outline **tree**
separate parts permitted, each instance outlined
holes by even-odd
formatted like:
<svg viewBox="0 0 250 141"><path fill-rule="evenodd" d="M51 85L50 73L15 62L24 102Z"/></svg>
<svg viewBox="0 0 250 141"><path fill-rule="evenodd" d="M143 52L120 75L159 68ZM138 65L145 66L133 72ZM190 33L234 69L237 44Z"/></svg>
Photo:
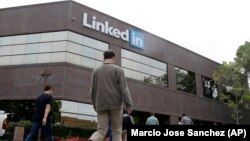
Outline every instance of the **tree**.
<svg viewBox="0 0 250 141"><path fill-rule="evenodd" d="M235 62L237 62L237 64L241 65L244 71L243 73L250 79L250 42L245 42L245 45L240 46L237 51L236 55L237 57L235 58ZM248 82L248 86L250 89L250 82Z"/></svg>
<svg viewBox="0 0 250 141"><path fill-rule="evenodd" d="M235 61L236 62L242 66L245 70L245 72L249 72L250 70L250 42L245 42L245 45L240 46L237 50Z"/></svg>
<svg viewBox="0 0 250 141"><path fill-rule="evenodd" d="M245 44L240 46L237 51L236 55L237 57L235 58L235 62L241 66L242 66L243 73L248 77L248 87L250 90L250 42L245 42ZM246 102L250 102L250 95L244 95L244 99ZM250 104L248 103L245 105L249 108L250 108Z"/></svg>
<svg viewBox="0 0 250 141"><path fill-rule="evenodd" d="M8 120L13 122L17 122L21 120L32 120L33 115L35 108L34 110L35 101L33 100L1 100L0 103L1 110L3 110L7 113L10 113L10 116L8 116ZM60 122L60 115L61 101L57 100L56 99L53 103L53 105L50 113L51 115L51 120L53 123L58 122Z"/></svg>
<svg viewBox="0 0 250 141"><path fill-rule="evenodd" d="M166 72L164 75L158 76L157 77L153 76L144 77L144 82L154 84L160 85L164 87L167 87L168 83L168 77Z"/></svg>
<svg viewBox="0 0 250 141"><path fill-rule="evenodd" d="M222 95L221 93L220 99L224 101L232 111L232 115L235 120L236 118L236 123L238 124L241 117L239 114L240 114L239 107L245 108L249 108L249 104L248 103L250 100L249 83L247 86L247 77L250 77L250 42L245 42L245 44L240 46L237 50L236 57L234 62L228 62L230 63L223 62L223 64L219 67L218 71L215 72L213 76L214 79L225 86L225 90L224 90Z"/></svg>
<svg viewBox="0 0 250 141"><path fill-rule="evenodd" d="M176 76L177 90L179 90L189 93L196 94L196 89L195 74L192 72L191 72L178 68L175 69Z"/></svg>

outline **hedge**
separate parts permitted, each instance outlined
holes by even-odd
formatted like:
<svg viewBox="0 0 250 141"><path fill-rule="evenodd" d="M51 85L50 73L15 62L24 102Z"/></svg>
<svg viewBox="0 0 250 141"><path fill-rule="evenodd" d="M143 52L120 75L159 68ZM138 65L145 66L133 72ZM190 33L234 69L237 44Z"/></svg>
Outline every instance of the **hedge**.
<svg viewBox="0 0 250 141"><path fill-rule="evenodd" d="M63 125L59 125L53 124L52 127L54 137L61 138L69 138L76 137L83 138L90 137L91 135L95 130L96 129L91 129L76 127L72 127ZM30 121L21 121L19 122L13 123L8 123L6 131L7 134L2 138L9 141L13 140L14 128L15 127L24 127L25 130L24 137L25 138L29 132L32 124ZM45 136L42 131L41 139L44 140L45 138Z"/></svg>

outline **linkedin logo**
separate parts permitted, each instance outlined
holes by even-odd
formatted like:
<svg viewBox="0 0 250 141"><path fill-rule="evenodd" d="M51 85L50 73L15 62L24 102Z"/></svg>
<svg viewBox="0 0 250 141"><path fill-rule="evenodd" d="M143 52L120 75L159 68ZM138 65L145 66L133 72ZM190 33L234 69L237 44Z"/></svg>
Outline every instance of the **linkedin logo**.
<svg viewBox="0 0 250 141"><path fill-rule="evenodd" d="M130 29L130 45L134 47L141 48L139 49L144 49L144 34L134 30Z"/></svg>
<svg viewBox="0 0 250 141"><path fill-rule="evenodd" d="M125 31L122 31L117 28L111 27L108 21L102 22L98 21L96 17L94 16L92 16L92 20L88 20L88 15L87 13L83 13L83 26L103 33L113 37L121 39L130 43L130 45L137 48L144 49L144 34L139 32L135 30L129 29L131 30L126 29Z"/></svg>

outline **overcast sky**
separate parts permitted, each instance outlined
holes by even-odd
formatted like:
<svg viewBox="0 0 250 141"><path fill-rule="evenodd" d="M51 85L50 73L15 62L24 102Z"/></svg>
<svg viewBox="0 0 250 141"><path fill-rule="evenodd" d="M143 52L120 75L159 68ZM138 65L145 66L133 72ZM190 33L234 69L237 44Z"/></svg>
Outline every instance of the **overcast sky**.
<svg viewBox="0 0 250 141"><path fill-rule="evenodd" d="M250 0L74 0L82 4L90 7L140 28L184 47L195 52L220 63L223 61L232 61L235 56L236 51L239 46L250 40ZM32 4L49 2L57 0L0 0L0 8L2 8Z"/></svg>

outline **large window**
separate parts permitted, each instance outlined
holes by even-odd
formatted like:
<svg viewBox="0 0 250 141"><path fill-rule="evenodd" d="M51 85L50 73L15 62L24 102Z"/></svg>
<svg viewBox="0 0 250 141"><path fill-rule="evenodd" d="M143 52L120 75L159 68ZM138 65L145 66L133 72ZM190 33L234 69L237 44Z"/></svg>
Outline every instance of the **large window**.
<svg viewBox="0 0 250 141"><path fill-rule="evenodd" d="M101 65L103 61L103 52L109 49L109 44L78 34L68 31L61 31L59 32L42 33L36 34L20 35L16 36L0 37L0 66L11 65L30 64L45 63L66 62L74 64L91 68L95 68Z"/></svg>
<svg viewBox="0 0 250 141"><path fill-rule="evenodd" d="M204 96L209 98L218 99L218 95L217 84L210 78L202 76L202 82L203 94Z"/></svg>
<svg viewBox="0 0 250 141"><path fill-rule="evenodd" d="M62 100L62 105L60 110L61 112L61 116L64 117L71 117L73 118L86 120L95 121L97 120L97 114L94 109L93 106L94 105L88 104L75 102Z"/></svg>
<svg viewBox="0 0 250 141"><path fill-rule="evenodd" d="M121 65L124 70L126 77L132 78L138 80L143 81L147 83L151 83L160 85L165 86L167 87L168 83L167 71L167 67L166 63L161 62L154 59L149 58L139 54L126 50L122 49L122 54Z"/></svg>
<svg viewBox="0 0 250 141"><path fill-rule="evenodd" d="M195 73L191 72L188 71L177 67L175 67L176 76L177 90L183 91L189 93L196 94L196 88Z"/></svg>

